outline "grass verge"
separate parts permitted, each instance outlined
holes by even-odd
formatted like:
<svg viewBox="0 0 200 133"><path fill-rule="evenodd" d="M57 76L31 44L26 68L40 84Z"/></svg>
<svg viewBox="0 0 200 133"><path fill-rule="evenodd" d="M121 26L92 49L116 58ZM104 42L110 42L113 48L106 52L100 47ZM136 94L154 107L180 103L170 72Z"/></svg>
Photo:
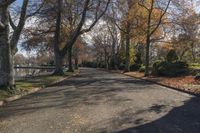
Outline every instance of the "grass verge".
<svg viewBox="0 0 200 133"><path fill-rule="evenodd" d="M44 75L30 78L25 78L20 80L16 80L16 91L13 93L9 93L11 92L6 91L6 89L2 88L0 88L0 100L3 100L7 98L12 97L12 96L21 94L25 93L34 88L38 88L41 87L46 86L56 81L58 81L73 75L76 74L80 73L79 72L77 69L75 72L65 72L65 75L63 76Z"/></svg>

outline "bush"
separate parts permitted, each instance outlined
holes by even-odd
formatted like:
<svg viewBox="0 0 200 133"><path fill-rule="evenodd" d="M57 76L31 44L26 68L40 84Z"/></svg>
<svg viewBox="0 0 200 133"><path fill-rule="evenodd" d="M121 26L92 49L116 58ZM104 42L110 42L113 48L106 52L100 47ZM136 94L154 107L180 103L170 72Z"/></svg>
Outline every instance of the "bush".
<svg viewBox="0 0 200 133"><path fill-rule="evenodd" d="M138 71L141 67L143 65L139 64L134 64L130 66L130 71Z"/></svg>
<svg viewBox="0 0 200 133"><path fill-rule="evenodd" d="M200 80L200 73L197 73L195 76L195 80Z"/></svg>
<svg viewBox="0 0 200 133"><path fill-rule="evenodd" d="M142 66L142 56L140 52L137 52L135 56L134 64L130 66L130 70L133 71L138 71Z"/></svg>
<svg viewBox="0 0 200 133"><path fill-rule="evenodd" d="M158 70L160 66L163 61L159 60L158 60L154 62L152 70L152 74L155 75L159 75L158 72Z"/></svg>
<svg viewBox="0 0 200 133"><path fill-rule="evenodd" d="M88 67L95 68L97 67L97 63L93 62L86 61L82 63L83 68L84 67Z"/></svg>
<svg viewBox="0 0 200 133"><path fill-rule="evenodd" d="M167 55L166 60L166 61L171 62L176 62L178 59L178 57L175 50L170 50Z"/></svg>
<svg viewBox="0 0 200 133"><path fill-rule="evenodd" d="M143 65L139 68L139 72L145 72L145 66Z"/></svg>
<svg viewBox="0 0 200 133"><path fill-rule="evenodd" d="M163 76L168 76L172 77L181 75L185 74L189 72L189 68L187 67L189 67L187 63L182 61L171 62L165 61L156 61L153 65L153 73L151 74Z"/></svg>
<svg viewBox="0 0 200 133"><path fill-rule="evenodd" d="M200 64L198 63L193 63L192 65L191 63L191 68L196 69L200 69Z"/></svg>
<svg viewBox="0 0 200 133"><path fill-rule="evenodd" d="M124 70L125 66L125 64L121 63L119 66L119 70Z"/></svg>

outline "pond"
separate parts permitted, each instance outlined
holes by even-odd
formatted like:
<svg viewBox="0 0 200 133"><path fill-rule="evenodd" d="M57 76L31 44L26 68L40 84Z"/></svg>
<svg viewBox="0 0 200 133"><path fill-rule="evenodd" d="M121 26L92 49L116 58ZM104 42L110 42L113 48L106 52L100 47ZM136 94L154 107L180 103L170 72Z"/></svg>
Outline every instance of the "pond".
<svg viewBox="0 0 200 133"><path fill-rule="evenodd" d="M24 68L26 67L23 67L19 68L21 67L16 67L15 70L15 78L19 78L28 77L37 76L45 74L52 72L53 72L53 69L47 69L43 68L39 69L41 68L28 67Z"/></svg>

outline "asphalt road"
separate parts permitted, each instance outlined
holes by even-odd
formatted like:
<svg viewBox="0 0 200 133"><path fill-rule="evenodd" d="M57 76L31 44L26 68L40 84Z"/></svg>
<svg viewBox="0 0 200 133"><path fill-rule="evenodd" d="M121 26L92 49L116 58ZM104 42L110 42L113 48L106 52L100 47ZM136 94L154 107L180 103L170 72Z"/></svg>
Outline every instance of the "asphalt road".
<svg viewBox="0 0 200 133"><path fill-rule="evenodd" d="M200 102L199 98L176 91L157 85L119 74L110 73L94 69L85 68L81 70L80 75L66 80L54 86L43 89L36 93L26 96L23 98L9 103L5 106L0 108L0 133L200 133Z"/></svg>

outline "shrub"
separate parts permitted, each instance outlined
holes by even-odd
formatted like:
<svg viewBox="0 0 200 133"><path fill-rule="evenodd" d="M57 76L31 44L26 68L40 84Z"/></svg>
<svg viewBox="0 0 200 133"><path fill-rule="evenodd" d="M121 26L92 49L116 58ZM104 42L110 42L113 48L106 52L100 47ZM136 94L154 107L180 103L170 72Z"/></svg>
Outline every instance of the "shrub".
<svg viewBox="0 0 200 133"><path fill-rule="evenodd" d="M145 66L143 65L139 68L139 72L145 72Z"/></svg>
<svg viewBox="0 0 200 133"><path fill-rule="evenodd" d="M152 74L154 75L158 75L158 70L162 61L163 60L158 60L154 62L152 70Z"/></svg>
<svg viewBox="0 0 200 133"><path fill-rule="evenodd" d="M133 71L138 71L142 66L142 56L140 52L137 52L135 56L134 64L130 66L130 70Z"/></svg>
<svg viewBox="0 0 200 133"><path fill-rule="evenodd" d="M173 62L163 61L156 61L153 65L153 74L156 75L154 74L162 76L168 76L172 77L181 75L185 74L189 72L188 64L186 62L180 61Z"/></svg>
<svg viewBox="0 0 200 133"><path fill-rule="evenodd" d="M191 63L191 68L196 69L200 69L200 64L198 63L193 63L192 65Z"/></svg>
<svg viewBox="0 0 200 133"><path fill-rule="evenodd" d="M195 76L195 80L200 80L200 73L197 73Z"/></svg>
<svg viewBox="0 0 200 133"><path fill-rule="evenodd" d="M166 61L171 62L176 62L178 59L178 57L175 50L170 50L167 55L166 57Z"/></svg>
<svg viewBox="0 0 200 133"><path fill-rule="evenodd" d="M134 64L130 66L130 70L133 71L138 71L141 67L143 65L139 64Z"/></svg>
<svg viewBox="0 0 200 133"><path fill-rule="evenodd" d="M82 63L83 68L84 67L88 67L95 68L97 67L97 64L94 62L93 62L86 61Z"/></svg>
<svg viewBox="0 0 200 133"><path fill-rule="evenodd" d="M124 70L125 66L125 64L121 63L119 66L120 71L121 70Z"/></svg>

